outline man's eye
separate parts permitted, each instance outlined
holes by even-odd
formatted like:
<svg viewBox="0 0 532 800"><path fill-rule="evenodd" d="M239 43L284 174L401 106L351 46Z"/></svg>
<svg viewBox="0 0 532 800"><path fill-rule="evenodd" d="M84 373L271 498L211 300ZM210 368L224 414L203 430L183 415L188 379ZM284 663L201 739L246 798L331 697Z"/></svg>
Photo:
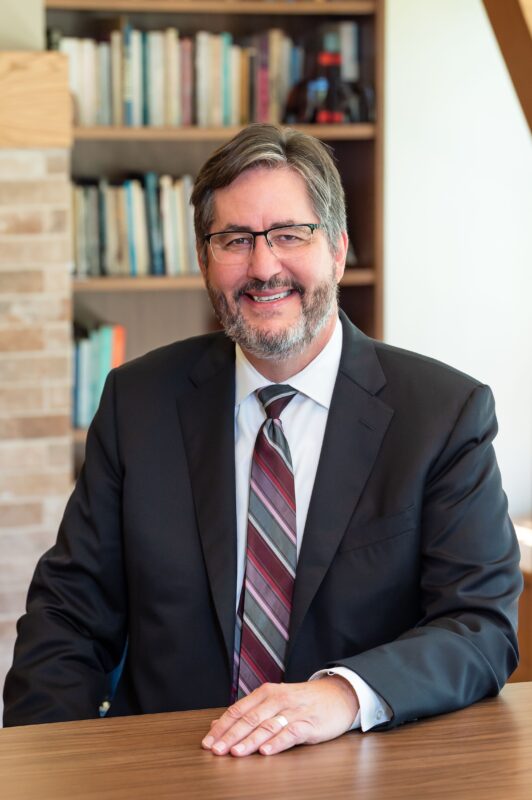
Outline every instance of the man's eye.
<svg viewBox="0 0 532 800"><path fill-rule="evenodd" d="M250 245L250 241L249 237L235 237L227 240L223 245L227 248L234 249L239 249L247 247Z"/></svg>
<svg viewBox="0 0 532 800"><path fill-rule="evenodd" d="M303 241L302 237L292 233L280 233L273 237L273 241L282 244L295 244L300 243Z"/></svg>

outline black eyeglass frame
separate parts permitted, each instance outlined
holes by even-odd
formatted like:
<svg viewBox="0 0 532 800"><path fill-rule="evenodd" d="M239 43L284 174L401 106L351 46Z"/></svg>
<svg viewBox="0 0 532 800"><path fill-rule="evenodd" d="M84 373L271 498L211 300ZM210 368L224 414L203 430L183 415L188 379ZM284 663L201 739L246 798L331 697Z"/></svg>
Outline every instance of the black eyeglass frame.
<svg viewBox="0 0 532 800"><path fill-rule="evenodd" d="M233 233L244 233L253 236L253 250L255 247L255 241L257 236L264 236L269 247L271 250L273 246L267 235L273 231L286 228L303 227L310 228L312 235L316 229L323 229L323 223L296 223L294 224L290 224L278 225L262 231L250 231L236 228L212 233L204 235L203 240L210 245L212 237L217 235Z"/></svg>

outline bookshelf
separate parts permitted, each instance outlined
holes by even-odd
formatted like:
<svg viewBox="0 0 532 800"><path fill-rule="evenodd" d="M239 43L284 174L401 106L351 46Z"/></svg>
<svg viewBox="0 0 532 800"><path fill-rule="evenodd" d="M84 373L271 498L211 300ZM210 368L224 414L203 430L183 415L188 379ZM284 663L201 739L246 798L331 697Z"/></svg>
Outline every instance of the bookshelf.
<svg viewBox="0 0 532 800"><path fill-rule="evenodd" d="M127 16L132 25L142 30L160 30L174 25L182 36L193 36L198 30L231 31L238 38L277 26L293 37L310 33L329 21L356 20L360 31L360 74L375 88L375 110L370 122L330 125L297 125L293 126L320 138L332 146L346 189L349 233L357 255L357 264L347 270L340 291L341 305L353 321L370 336L382 336L382 212L383 0L177 0L45 0L48 26L60 28L66 35L98 38L100 27ZM75 312L78 308L105 321L126 326L128 359L167 342L217 328L199 275L160 276L73 279L72 286ZM175 127L78 126L73 128L72 175L75 180L95 179L102 176L120 182L130 175L151 171L179 176L187 171L194 176L211 151L221 143L234 135L241 127L202 127L192 126Z"/></svg>

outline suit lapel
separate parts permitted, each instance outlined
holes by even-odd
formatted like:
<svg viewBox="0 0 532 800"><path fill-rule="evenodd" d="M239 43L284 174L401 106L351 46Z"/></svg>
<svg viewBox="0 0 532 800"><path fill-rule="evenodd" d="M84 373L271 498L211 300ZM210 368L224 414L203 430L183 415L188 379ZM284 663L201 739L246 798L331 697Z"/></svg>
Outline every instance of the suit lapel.
<svg viewBox="0 0 532 800"><path fill-rule="evenodd" d="M290 637L287 656L288 659L303 619L329 567L359 500L376 459L382 441L394 411L375 396L386 382L372 342L360 332L341 314L344 338L339 371L333 395L315 482L310 503L297 570L290 626Z"/></svg>
<svg viewBox="0 0 532 800"><path fill-rule="evenodd" d="M227 339L215 339L212 346L195 366L190 375L191 390L178 398L178 409L188 463L200 537L214 604L223 635L228 659L232 663L234 646L236 579L236 534L234 436L234 407L235 399L234 346Z"/></svg>

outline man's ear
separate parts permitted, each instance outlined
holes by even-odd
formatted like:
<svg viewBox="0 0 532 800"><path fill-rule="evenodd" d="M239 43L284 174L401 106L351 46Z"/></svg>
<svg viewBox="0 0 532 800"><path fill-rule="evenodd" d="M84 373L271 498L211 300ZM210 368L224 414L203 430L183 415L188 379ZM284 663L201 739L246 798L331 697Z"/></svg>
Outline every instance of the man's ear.
<svg viewBox="0 0 532 800"><path fill-rule="evenodd" d="M339 283L344 273L347 254L348 242L348 236L346 231L342 231L339 238L336 250L334 254L334 262L336 270L336 278L338 283Z"/></svg>
<svg viewBox="0 0 532 800"><path fill-rule="evenodd" d="M203 258L204 250L203 245L196 242L196 251L198 263L201 271L204 278L206 277L207 268L207 264L204 262Z"/></svg>

